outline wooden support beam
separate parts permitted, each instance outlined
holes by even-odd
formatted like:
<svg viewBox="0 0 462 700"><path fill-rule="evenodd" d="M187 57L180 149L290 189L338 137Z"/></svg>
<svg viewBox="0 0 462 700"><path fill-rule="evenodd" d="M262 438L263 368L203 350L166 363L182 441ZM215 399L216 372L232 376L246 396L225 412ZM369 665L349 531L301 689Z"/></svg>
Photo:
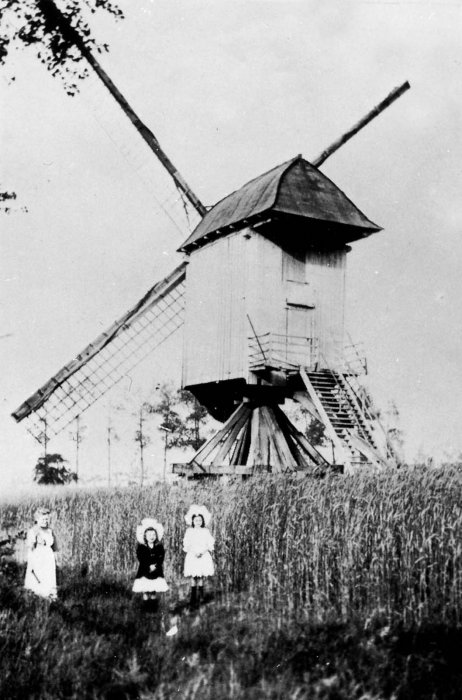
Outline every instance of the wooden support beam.
<svg viewBox="0 0 462 700"><path fill-rule="evenodd" d="M182 475L192 473L194 472L196 468L194 464L188 463L176 463L172 464L172 472L175 474Z"/></svg>
<svg viewBox="0 0 462 700"><path fill-rule="evenodd" d="M320 464L328 466L328 461L323 456L307 439L301 432L297 430L281 409L279 409L282 414L280 420L281 425L286 426L292 437L304 450L313 462L318 465Z"/></svg>
<svg viewBox="0 0 462 700"><path fill-rule="evenodd" d="M278 459L279 465L278 471L285 471L288 469L295 469L297 466L297 462L292 453L288 444L285 436L277 418L274 407L262 407L262 413L268 424L270 432L275 455Z"/></svg>
<svg viewBox="0 0 462 700"><path fill-rule="evenodd" d="M251 422L251 440L248 457L247 464L251 465L260 464L262 463L261 455L260 434L260 416L258 411L254 410L252 413Z"/></svg>
<svg viewBox="0 0 462 700"><path fill-rule="evenodd" d="M295 464L295 470L297 467L308 468L313 464L303 449L294 439L294 437L298 432L295 427L290 421L282 410L277 407L274 412L281 431L292 453Z"/></svg>
<svg viewBox="0 0 462 700"><path fill-rule="evenodd" d="M228 432L239 419L242 412L249 414L250 410L247 404L241 404L225 423L219 431L196 452L193 459L198 462L203 462L207 457L220 443L225 437Z"/></svg>
<svg viewBox="0 0 462 700"><path fill-rule="evenodd" d="M241 464L245 464L247 461L249 451L250 443L250 422L248 419L245 424L242 432L239 437L239 441L236 447L236 449L233 453L230 463L234 465Z"/></svg>
<svg viewBox="0 0 462 700"><path fill-rule="evenodd" d="M256 469L262 471L271 472L271 465L262 465L256 466L237 464L239 465L215 464L209 465L206 469L206 471L200 470L194 465L190 463L176 463L172 465L173 474L174 473L181 476L193 476L191 475L204 476L214 475L221 476L225 476L252 475Z"/></svg>
<svg viewBox="0 0 462 700"><path fill-rule="evenodd" d="M371 444L355 433L349 434L349 439L352 446L369 461L373 464L380 467L388 467L389 465L387 462Z"/></svg>
<svg viewBox="0 0 462 700"><path fill-rule="evenodd" d="M298 391L294 393L292 398L303 406L303 408L307 410L313 418L322 422L322 420L309 395L306 391Z"/></svg>
<svg viewBox="0 0 462 700"><path fill-rule="evenodd" d="M208 473L210 474L227 475L231 476L236 475L251 475L254 471L254 466L248 465L223 465L213 464L208 467Z"/></svg>
<svg viewBox="0 0 462 700"><path fill-rule="evenodd" d="M234 444L238 436L249 416L249 410L246 406L244 410L239 412L237 419L227 432L217 453L212 460L212 464L219 464L223 462L226 454L231 453Z"/></svg>

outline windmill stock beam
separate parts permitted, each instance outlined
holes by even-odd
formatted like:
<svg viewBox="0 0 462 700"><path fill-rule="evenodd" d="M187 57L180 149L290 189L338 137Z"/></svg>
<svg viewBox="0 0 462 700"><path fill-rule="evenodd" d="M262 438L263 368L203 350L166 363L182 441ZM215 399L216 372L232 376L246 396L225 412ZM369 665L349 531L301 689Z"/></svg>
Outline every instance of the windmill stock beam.
<svg viewBox="0 0 462 700"><path fill-rule="evenodd" d="M149 147L169 173L178 189L184 194L202 218L208 212L206 208L171 161L150 129L145 125L96 59L86 44L84 39L72 25L68 17L61 12L53 0L37 0L49 20L53 22L63 37L76 46L122 109ZM410 84L407 81L394 90L355 125L327 148L311 163L317 168L336 151L410 88Z"/></svg>
<svg viewBox="0 0 462 700"><path fill-rule="evenodd" d="M312 165L318 167L323 164L326 160L357 133L388 107L410 88L410 83L407 81L400 86L392 90L387 97L378 104L349 130L322 152L316 159L312 161Z"/></svg>
<svg viewBox="0 0 462 700"><path fill-rule="evenodd" d="M180 191L185 195L193 206L202 217L207 212L205 207L173 164L161 147L159 142L150 129L140 119L126 99L118 89L93 55L87 46L84 39L71 24L69 19L61 12L52 0L38 0L47 17L52 20L64 38L76 46L82 55L87 61L135 127L141 136L169 173Z"/></svg>

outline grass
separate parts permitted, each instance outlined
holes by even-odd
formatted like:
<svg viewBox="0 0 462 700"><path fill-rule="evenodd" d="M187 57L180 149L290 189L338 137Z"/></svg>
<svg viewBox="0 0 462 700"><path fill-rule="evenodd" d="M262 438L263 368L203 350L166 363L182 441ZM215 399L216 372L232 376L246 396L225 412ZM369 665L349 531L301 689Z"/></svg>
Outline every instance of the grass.
<svg viewBox="0 0 462 700"><path fill-rule="evenodd" d="M273 478L232 484L160 485L146 489L101 490L94 493L46 489L40 502L50 505L61 548L61 583L59 601L51 605L26 594L21 588L23 571L14 565L4 566L0 582L0 694L6 698L205 698L240 698L418 699L461 698L462 674L458 656L462 641L462 506L460 469L415 470L319 481ZM166 577L172 587L166 604L172 611L184 597L181 542L185 527L182 516L192 501L204 502L214 514L212 530L216 538L214 599L194 614L181 611L178 636L168 639L162 633L159 614L145 613L129 591L134 573L134 530L141 517L153 514L166 525ZM1 526L12 534L28 528L37 500L3 504L0 510Z"/></svg>

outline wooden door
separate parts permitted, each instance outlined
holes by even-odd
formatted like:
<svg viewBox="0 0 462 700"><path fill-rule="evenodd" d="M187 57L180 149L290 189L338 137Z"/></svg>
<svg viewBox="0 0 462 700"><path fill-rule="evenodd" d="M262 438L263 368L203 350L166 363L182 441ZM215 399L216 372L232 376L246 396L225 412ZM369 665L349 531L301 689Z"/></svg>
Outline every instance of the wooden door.
<svg viewBox="0 0 462 700"><path fill-rule="evenodd" d="M313 306L295 305L288 304L286 308L286 359L289 363L306 367L311 367L315 361L314 353L315 347L315 340L314 336L315 326L315 310Z"/></svg>

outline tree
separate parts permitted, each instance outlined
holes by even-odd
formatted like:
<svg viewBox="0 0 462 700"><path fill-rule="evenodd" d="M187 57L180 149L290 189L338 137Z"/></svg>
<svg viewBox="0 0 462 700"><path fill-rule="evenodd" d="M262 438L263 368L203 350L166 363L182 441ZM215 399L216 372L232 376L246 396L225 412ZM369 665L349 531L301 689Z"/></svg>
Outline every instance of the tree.
<svg viewBox="0 0 462 700"><path fill-rule="evenodd" d="M151 440L146 427L146 418L151 412L151 405L143 399L143 392L139 389L132 390L130 383L130 388L125 391L120 403L112 407L117 411L122 413L136 420L136 428L133 434L133 440L137 444L138 448L140 472L140 485L143 485L146 474L145 463L145 449ZM110 454L111 444L113 439L119 439L118 435L115 433L111 418L108 415L107 441L108 447L108 484L110 481Z"/></svg>
<svg viewBox="0 0 462 700"><path fill-rule="evenodd" d="M191 447L196 451L206 440L204 433L209 417L206 410L189 391L175 389L169 384L161 384L157 389L159 396L157 401L149 405L149 413L160 415L162 422L158 429L168 433L168 447L186 448Z"/></svg>
<svg viewBox="0 0 462 700"><path fill-rule="evenodd" d="M38 484L51 485L62 485L67 484L73 481L77 482L78 478L77 474L68 469L65 465L66 461L59 453L50 453L40 457L34 469L34 479Z"/></svg>
<svg viewBox="0 0 462 700"><path fill-rule="evenodd" d="M69 432L69 436L71 440L75 443L75 473L78 478L79 470L79 458L80 446L85 437L85 433L87 429L86 425L82 425L80 421L80 415L78 415L75 420L74 429Z"/></svg>
<svg viewBox="0 0 462 700"><path fill-rule="evenodd" d="M119 441L119 436L115 429L113 422L113 418L112 411L113 407L111 403L109 403L108 409L106 431L107 455L107 483L109 487L111 485L112 465L112 447L114 441Z"/></svg>
<svg viewBox="0 0 462 700"><path fill-rule="evenodd" d="M209 419L209 415L206 409L201 405L193 394L185 389L178 392L179 398L179 403L183 404L187 407L188 412L185 418L183 433L180 438L178 446L183 447L191 446L194 450L198 450L205 441L204 430Z"/></svg>
<svg viewBox="0 0 462 700"><path fill-rule="evenodd" d="M321 421L315 417L300 403L293 401L287 401L284 406L284 410L287 416L307 439L313 447L322 446L326 445L325 426Z"/></svg>
<svg viewBox="0 0 462 700"><path fill-rule="evenodd" d="M59 7L53 0L0 0L0 64L4 64L11 49L28 47L34 49L39 60L53 76L61 78L68 94L73 96L78 90L78 81L86 77L89 71L81 51L77 47L75 41L75 31L80 36L88 49L101 53L108 51L108 45L96 41L87 20L87 16L101 10L108 12L117 19L123 19L123 13L116 3L109 0L62 0ZM63 20L63 14L69 22L70 27Z"/></svg>
<svg viewBox="0 0 462 700"><path fill-rule="evenodd" d="M306 410L306 422L305 437L307 438L311 445L316 446L324 445L326 436L325 435L325 425L318 419L312 416Z"/></svg>
<svg viewBox="0 0 462 700"><path fill-rule="evenodd" d="M139 444L140 462L140 485L143 485L145 473L144 456L144 448L150 443L151 439L146 433L144 427L145 417L145 413L149 411L150 406L144 401L140 406L137 417L138 423L138 427L135 433L134 441Z"/></svg>
<svg viewBox="0 0 462 700"><path fill-rule="evenodd" d="M27 213L27 207L24 206L18 207L12 204L17 198L17 194L15 192L3 190L0 189L0 212L7 214L17 211L21 211Z"/></svg>
<svg viewBox="0 0 462 700"><path fill-rule="evenodd" d="M399 465L403 462L404 444L404 435L400 425L400 416L399 411L394 401L390 400L384 416L385 418L385 428L387 447L388 451L394 458Z"/></svg>

